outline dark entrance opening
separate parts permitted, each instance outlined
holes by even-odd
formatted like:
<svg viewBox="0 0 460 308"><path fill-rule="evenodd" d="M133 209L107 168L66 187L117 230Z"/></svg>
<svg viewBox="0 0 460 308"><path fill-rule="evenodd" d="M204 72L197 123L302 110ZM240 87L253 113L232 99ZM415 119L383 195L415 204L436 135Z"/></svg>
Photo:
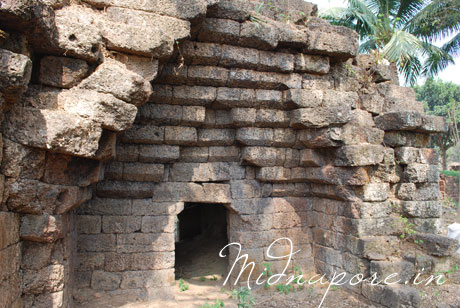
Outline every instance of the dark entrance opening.
<svg viewBox="0 0 460 308"><path fill-rule="evenodd" d="M227 231L227 210L223 205L215 204L186 203L183 211L179 214L176 223L176 244L175 253L176 257L175 270L176 279L181 278L189 279L210 280L219 279L226 276L227 271L228 259L219 257L219 253L224 246L228 244Z"/></svg>

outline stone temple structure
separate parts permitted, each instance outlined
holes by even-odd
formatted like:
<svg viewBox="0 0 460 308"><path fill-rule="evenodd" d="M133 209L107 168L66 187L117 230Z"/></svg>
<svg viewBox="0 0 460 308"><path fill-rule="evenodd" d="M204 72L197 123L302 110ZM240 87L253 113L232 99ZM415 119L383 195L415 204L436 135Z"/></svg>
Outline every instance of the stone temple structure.
<svg viewBox="0 0 460 308"><path fill-rule="evenodd" d="M37 307L90 307L95 295L152 298L170 294L175 274L178 216L189 208L213 205L217 221L225 225L226 242L239 242L261 268L269 244L279 237L289 237L300 252L294 260L306 272L328 274L341 270L350 276L375 272L382 275L399 271L409 280L416 272L434 270L438 261L447 264L457 245L439 234L440 205L436 151L428 147L430 135L446 131L444 119L426 115L411 89L399 86L395 69L379 62L374 55L358 56L358 34L346 28L333 26L317 17L317 6L300 0L273 1L276 8L251 0L2 0L0 7L0 104L1 108L0 243L0 308ZM392 307L418 305L418 294L407 285L374 287L364 284L347 287L373 302ZM403 217L415 225L425 263L419 265L399 237L404 228ZM238 252L230 248L228 263L234 260ZM274 269L282 269L284 261L274 261ZM206 218L212 222L214 211Z"/></svg>

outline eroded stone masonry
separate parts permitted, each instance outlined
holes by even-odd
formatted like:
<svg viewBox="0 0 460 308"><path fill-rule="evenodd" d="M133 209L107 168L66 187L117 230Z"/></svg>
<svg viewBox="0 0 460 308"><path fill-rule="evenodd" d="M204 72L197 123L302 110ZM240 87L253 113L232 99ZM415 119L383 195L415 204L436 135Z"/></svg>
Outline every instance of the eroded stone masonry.
<svg viewBox="0 0 460 308"><path fill-rule="evenodd" d="M335 270L354 274L376 272L382 275L399 271L408 279L423 268L426 273L436 269L437 263L447 265L456 248L456 242L439 235L440 208L436 151L428 147L430 135L446 131L444 119L425 115L412 90L399 86L394 68L380 63L372 56L357 56L358 35L347 28L333 26L318 18L315 5L298 0L273 1L289 13L289 20L267 7L256 13L259 1L219 0L122 1L118 0L8 0L0 2L0 94L2 125L0 232L0 307L89 307L96 296L154 298L171 294L175 262L176 216L191 204L209 204L225 206L228 242L238 241L261 267L269 244L278 237L290 237L301 252L294 260L306 272L330 274ZM373 301L391 307L418 303L418 294L405 284L398 287L360 285L347 287ZM414 224L423 242L421 252L424 262L414 267L412 250L400 245L401 215ZM283 261L272 262L275 270L283 267ZM237 256L231 248L229 263Z"/></svg>

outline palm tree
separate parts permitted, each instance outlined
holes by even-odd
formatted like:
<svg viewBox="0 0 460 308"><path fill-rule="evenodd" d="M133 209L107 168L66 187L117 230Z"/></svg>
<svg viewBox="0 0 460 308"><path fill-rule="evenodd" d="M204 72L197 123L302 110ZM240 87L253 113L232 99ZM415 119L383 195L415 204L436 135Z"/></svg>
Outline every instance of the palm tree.
<svg viewBox="0 0 460 308"><path fill-rule="evenodd" d="M392 63L396 63L400 73L404 76L407 84L414 85L420 75L432 76L436 74L449 64L454 63L452 50L458 50L460 40L453 41L451 47L441 48L433 45L433 41L441 35L446 35L458 30L459 20L452 28L452 22L443 27L427 27L426 16L434 16L435 12L441 16L441 5L433 5L437 2L460 2L460 0L437 0L431 1L423 0L349 0L347 8L332 8L323 13L322 17L328 20L333 24L345 26L357 31L360 37L360 53L366 53L373 52L378 56ZM443 11L445 15L452 12Z"/></svg>

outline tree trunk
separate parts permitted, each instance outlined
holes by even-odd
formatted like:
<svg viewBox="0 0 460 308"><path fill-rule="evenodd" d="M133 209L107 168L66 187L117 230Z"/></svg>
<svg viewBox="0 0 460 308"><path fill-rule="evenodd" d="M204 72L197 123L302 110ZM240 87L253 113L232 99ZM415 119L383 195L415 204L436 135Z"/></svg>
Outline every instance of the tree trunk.
<svg viewBox="0 0 460 308"><path fill-rule="evenodd" d="M443 170L447 170L447 150L445 146L443 145L441 145L440 148L441 153L441 157L442 161L441 160Z"/></svg>

